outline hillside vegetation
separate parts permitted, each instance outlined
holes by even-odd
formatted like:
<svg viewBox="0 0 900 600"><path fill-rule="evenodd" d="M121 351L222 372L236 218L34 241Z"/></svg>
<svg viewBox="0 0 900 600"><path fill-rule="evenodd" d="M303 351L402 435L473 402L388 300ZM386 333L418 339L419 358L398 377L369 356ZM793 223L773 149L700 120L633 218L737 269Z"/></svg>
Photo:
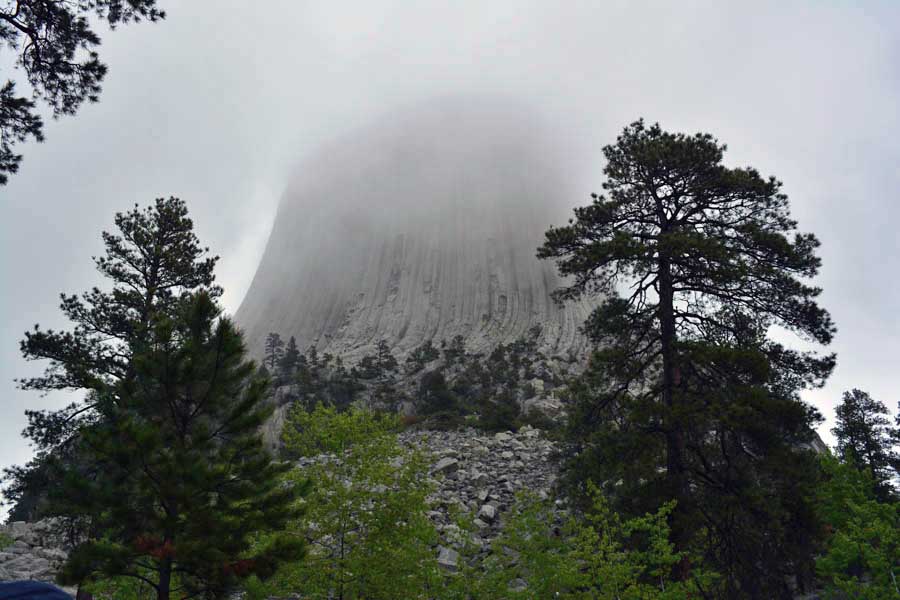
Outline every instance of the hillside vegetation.
<svg viewBox="0 0 900 600"><path fill-rule="evenodd" d="M80 390L84 399L56 411L29 411L26 435L37 451L32 462L6 471L4 493L18 519L40 522L62 546L51 551L37 544L33 527L20 522L6 529L16 551L0 551L0 576L27 574L25 554L49 551L61 563L56 580L101 598L316 598L326 599L658 598L900 598L899 418L861 389L846 392L837 411L835 452L816 452L815 429L823 418L800 394L824 384L837 358L821 351L837 331L813 282L821 265L816 236L798 230L779 180L723 164L725 147L709 134L672 134L638 120L605 149L604 193L576 211L568 224L548 230L537 255L553 261L568 284L555 293L560 302L598 301L582 330L592 349L585 357L545 356L539 348L540 328L488 350L470 351L463 336L426 342L398 358L386 340L352 363L271 333L265 341L263 365L251 361L241 330L222 311L214 273L217 260L199 243L184 202L171 197L115 215L115 231L102 233L105 253L93 260L109 286L62 297L61 310L73 325L63 332L36 326L21 342L22 356L48 365L43 374L18 381L24 390ZM794 333L817 350L798 351L767 336L772 325Z"/></svg>

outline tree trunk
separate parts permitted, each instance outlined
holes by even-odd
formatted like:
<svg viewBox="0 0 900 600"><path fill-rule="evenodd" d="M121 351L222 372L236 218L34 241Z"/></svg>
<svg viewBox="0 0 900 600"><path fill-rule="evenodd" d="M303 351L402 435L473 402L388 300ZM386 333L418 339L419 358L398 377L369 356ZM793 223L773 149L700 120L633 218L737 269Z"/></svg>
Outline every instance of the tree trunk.
<svg viewBox="0 0 900 600"><path fill-rule="evenodd" d="M659 262L659 312L662 356L663 362L662 401L666 408L667 420L663 425L666 435L666 475L670 491L677 503L672 519L671 528L672 541L677 552L685 549L687 533L682 517L687 501L687 485L683 460L684 448L684 436L681 423L671 414L678 409L674 391L678 383L678 369L676 351L676 337L674 310L674 296L670 261L663 256Z"/></svg>
<svg viewBox="0 0 900 600"><path fill-rule="evenodd" d="M167 558L161 563L159 573L159 583L157 587L157 600L169 600L170 596L171 579L172 571L172 560Z"/></svg>

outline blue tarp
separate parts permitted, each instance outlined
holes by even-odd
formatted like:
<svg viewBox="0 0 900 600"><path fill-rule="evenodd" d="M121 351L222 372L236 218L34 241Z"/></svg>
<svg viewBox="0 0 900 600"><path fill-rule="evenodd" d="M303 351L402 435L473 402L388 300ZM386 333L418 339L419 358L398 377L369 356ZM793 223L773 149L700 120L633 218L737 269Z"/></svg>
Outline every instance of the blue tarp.
<svg viewBox="0 0 900 600"><path fill-rule="evenodd" d="M52 585L45 583L33 581L18 581L20 582L0 583L0 600L72 600L72 596Z"/></svg>

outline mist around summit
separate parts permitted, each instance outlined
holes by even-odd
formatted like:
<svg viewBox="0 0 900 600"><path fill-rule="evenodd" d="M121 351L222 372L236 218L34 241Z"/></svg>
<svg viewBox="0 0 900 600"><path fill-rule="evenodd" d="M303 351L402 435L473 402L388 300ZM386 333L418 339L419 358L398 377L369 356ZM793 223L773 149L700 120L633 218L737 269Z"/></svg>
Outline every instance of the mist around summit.
<svg viewBox="0 0 900 600"><path fill-rule="evenodd" d="M542 113L528 108L527 102L494 97L437 98L390 112L326 145L297 166L283 194L266 249L250 287L235 316L254 351L261 351L263 339L269 331L296 338L299 347L358 357L384 339L402 355L426 341L449 340L461 334L473 350L488 350L523 336L534 325L542 328L540 348L555 355L584 355L585 341L578 331L590 311L590 301L559 306L549 296L561 283L552 263L538 261L534 254L548 226L565 218L567 204L576 193L569 180L572 169L563 145Z"/></svg>

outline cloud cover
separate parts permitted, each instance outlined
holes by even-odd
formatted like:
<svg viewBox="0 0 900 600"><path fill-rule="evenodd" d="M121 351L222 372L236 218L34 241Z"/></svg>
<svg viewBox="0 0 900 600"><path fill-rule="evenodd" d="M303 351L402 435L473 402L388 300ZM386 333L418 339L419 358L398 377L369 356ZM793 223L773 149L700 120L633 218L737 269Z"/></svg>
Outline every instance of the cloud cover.
<svg viewBox="0 0 900 600"><path fill-rule="evenodd" d="M17 342L31 325L64 326L57 308L59 291L78 292L100 282L89 258L101 252L100 230L111 227L113 212L173 194L187 200L202 241L223 257L218 271L227 310L234 312L251 280L292 167L321 147L388 111L441 95L474 94L514 97L542 115L566 146L576 194L559 200L575 207L601 186L601 149L629 122L641 116L670 130L710 132L729 145L728 163L754 166L783 180L801 229L815 232L823 242L822 301L837 321L838 368L827 387L806 396L829 416L843 389L860 386L895 409L898 396L894 380L899 349L900 237L896 232L900 173L900 5L893 2L625 2L309 2L282 0L263 3L177 2L161 0L170 17L160 24L131 26L106 35L101 53L111 69L99 104L85 107L76 117L48 123L46 144L24 146L23 168L0 193L0 465L23 462L31 453L20 436L25 408L54 407L68 401L62 394L45 397L17 391L11 379L40 370L18 357Z"/></svg>

